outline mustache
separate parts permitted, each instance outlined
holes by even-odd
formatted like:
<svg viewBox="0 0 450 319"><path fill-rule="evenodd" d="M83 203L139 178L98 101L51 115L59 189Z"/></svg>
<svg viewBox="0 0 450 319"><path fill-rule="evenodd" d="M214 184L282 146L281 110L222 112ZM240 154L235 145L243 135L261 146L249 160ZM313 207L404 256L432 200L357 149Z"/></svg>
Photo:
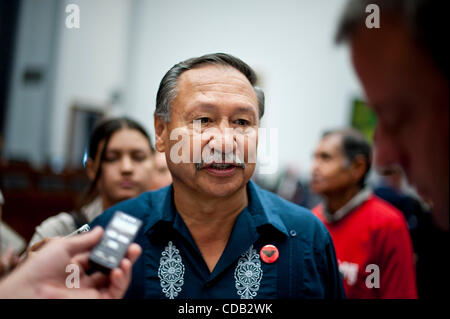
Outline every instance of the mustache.
<svg viewBox="0 0 450 319"><path fill-rule="evenodd" d="M237 166L238 167L245 169L246 165L247 164L234 153L226 153L214 152L214 154L209 154L206 158L202 158L200 163L196 163L194 164L196 169L199 170L203 169L206 166L210 165L211 163L215 163L232 164Z"/></svg>

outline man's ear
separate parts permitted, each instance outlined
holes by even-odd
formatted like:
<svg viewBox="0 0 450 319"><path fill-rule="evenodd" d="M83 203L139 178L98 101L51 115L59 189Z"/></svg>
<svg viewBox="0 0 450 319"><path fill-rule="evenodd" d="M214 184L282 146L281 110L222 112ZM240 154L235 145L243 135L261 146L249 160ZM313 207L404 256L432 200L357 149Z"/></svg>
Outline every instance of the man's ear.
<svg viewBox="0 0 450 319"><path fill-rule="evenodd" d="M155 137L155 147L158 152L165 152L165 141L167 137L168 131L168 123L164 121L161 117L157 116L154 117Z"/></svg>
<svg viewBox="0 0 450 319"><path fill-rule="evenodd" d="M89 158L86 163L86 172L88 177L90 181L93 181L95 177L95 170L96 172L94 165L94 161L90 158Z"/></svg>
<svg viewBox="0 0 450 319"><path fill-rule="evenodd" d="M363 155L357 155L353 160L351 167L352 167L352 176L355 181L359 181L363 176L366 171L368 163L367 162Z"/></svg>

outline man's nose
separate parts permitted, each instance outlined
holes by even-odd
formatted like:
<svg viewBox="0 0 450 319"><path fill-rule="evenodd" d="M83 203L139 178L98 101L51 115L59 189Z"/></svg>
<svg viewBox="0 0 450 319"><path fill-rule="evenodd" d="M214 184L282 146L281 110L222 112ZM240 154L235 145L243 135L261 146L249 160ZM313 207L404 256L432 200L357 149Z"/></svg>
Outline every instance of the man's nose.
<svg viewBox="0 0 450 319"><path fill-rule="evenodd" d="M318 161L314 159L312 162L311 169L311 173L314 174L318 171Z"/></svg>
<svg viewBox="0 0 450 319"><path fill-rule="evenodd" d="M236 142L235 137L231 128L227 127L221 127L212 137L208 143L211 148L217 151L219 151L225 154L227 154L235 151L236 147Z"/></svg>

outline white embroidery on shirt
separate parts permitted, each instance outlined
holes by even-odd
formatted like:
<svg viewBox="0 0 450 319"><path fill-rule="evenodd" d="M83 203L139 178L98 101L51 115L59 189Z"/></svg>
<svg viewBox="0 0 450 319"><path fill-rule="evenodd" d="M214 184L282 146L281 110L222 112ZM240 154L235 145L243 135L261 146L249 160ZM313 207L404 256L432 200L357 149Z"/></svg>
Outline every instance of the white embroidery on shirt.
<svg viewBox="0 0 450 319"><path fill-rule="evenodd" d="M175 245L173 245L172 241L169 241L168 245L162 253L162 257L160 259L160 265L158 271L158 275L160 279L162 291L168 299L173 299L178 296L182 289L184 282L184 276L185 268L178 250Z"/></svg>
<svg viewBox="0 0 450 319"><path fill-rule="evenodd" d="M252 299L256 296L258 291L260 287L260 283L263 274L261 266L260 257L252 245L241 257L238 262L234 275L235 279L235 286L237 290L237 294L243 299Z"/></svg>

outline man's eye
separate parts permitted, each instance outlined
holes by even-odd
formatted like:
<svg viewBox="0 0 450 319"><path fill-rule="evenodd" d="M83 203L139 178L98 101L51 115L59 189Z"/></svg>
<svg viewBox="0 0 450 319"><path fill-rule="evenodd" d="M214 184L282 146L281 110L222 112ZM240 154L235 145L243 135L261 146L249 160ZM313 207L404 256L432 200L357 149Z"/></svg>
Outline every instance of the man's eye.
<svg viewBox="0 0 450 319"><path fill-rule="evenodd" d="M242 119L239 119L235 121L235 123L241 126L244 126L249 124L250 123L246 120Z"/></svg>
<svg viewBox="0 0 450 319"><path fill-rule="evenodd" d="M210 122L210 119L206 117L202 117L198 119L196 120L198 120L202 123L200 124L205 124Z"/></svg>

